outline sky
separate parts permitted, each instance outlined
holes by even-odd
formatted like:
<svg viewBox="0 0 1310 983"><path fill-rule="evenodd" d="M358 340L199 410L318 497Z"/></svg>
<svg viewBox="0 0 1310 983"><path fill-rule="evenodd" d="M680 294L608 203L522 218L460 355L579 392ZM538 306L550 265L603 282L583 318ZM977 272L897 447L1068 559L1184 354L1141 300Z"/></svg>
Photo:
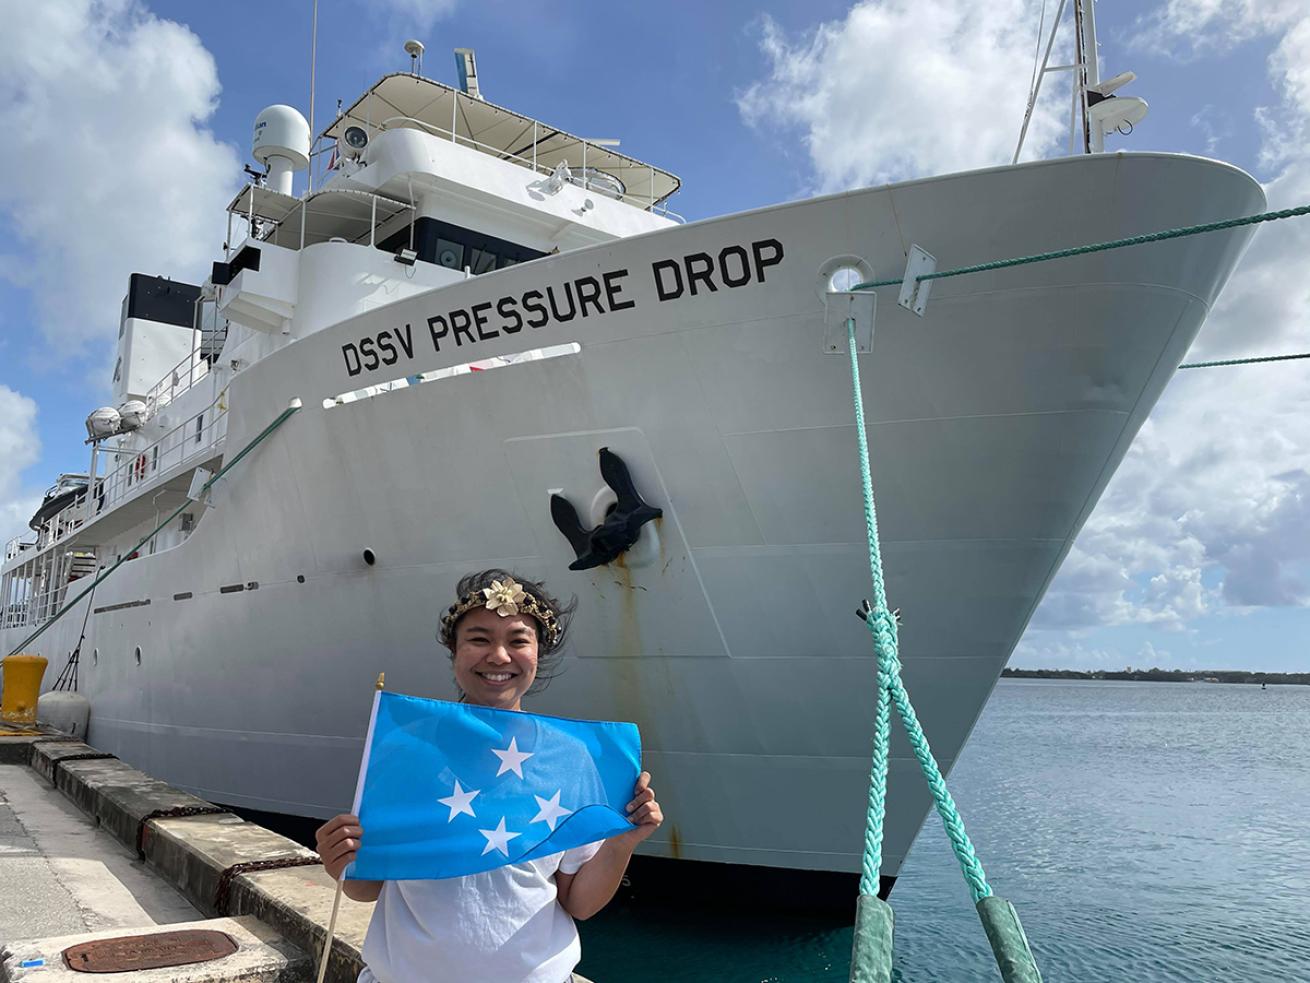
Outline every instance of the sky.
<svg viewBox="0 0 1310 983"><path fill-rule="evenodd" d="M622 139L623 151L678 173L685 184L670 206L692 220L823 193L1007 162L1013 153L1033 67L1043 0L902 0L624 4L526 4L489 0L319 0L316 125L386 72L409 68L402 41L415 36L426 43L424 74L453 83L455 47L474 47L484 96L587 137ZM0 129L7 143L0 193L0 541L19 533L58 472L85 470L84 417L108 398L119 305L131 271L200 282L223 240L225 203L242 184L253 119L264 106L285 101L309 115L311 2L197 4L178 0L0 0ZM1310 360L1178 373L1148 420L1040 606L1011 661L1011 666L1306 669L1310 594ZM1101 0L1097 7L1103 78L1131 68L1139 78L1123 91L1147 99L1152 111L1131 135L1110 137L1108 149L1182 151L1229 160L1262 181L1273 209L1310 202L1310 0ZM1194 345L1189 360L1310 352L1310 222L1309 218L1263 226ZM1047 76L1023 159L1064 153L1067 76Z"/></svg>

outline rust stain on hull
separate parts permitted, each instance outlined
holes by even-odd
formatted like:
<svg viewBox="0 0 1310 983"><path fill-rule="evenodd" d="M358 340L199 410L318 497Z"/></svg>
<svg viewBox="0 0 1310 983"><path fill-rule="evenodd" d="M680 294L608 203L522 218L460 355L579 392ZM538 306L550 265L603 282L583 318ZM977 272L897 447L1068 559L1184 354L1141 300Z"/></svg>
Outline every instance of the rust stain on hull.
<svg viewBox="0 0 1310 983"><path fill-rule="evenodd" d="M673 859L682 859L682 848L680 831L676 824L672 824L669 828L669 846L670 854Z"/></svg>

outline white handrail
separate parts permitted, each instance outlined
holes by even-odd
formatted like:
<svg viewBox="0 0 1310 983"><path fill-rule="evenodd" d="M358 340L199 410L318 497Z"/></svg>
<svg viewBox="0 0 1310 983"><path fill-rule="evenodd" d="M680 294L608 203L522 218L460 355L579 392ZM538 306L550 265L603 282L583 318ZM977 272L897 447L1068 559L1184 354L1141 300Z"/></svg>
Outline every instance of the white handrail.
<svg viewBox="0 0 1310 983"><path fill-rule="evenodd" d="M209 374L210 362L201 356L198 345L174 366L149 390L145 401L151 414L169 403Z"/></svg>
<svg viewBox="0 0 1310 983"><path fill-rule="evenodd" d="M101 479L95 479L96 506L91 515L98 515L129 497L133 497L156 476L196 456L210 452L225 435L227 415L224 393L219 398L166 433L158 440L130 456Z"/></svg>
<svg viewBox="0 0 1310 983"><path fill-rule="evenodd" d="M69 538L87 522L140 493L162 475L195 459L211 454L226 435L227 413L224 393L219 398L144 448L126 454L126 460L103 476L91 475L86 489L67 507L52 517L50 526L34 540L24 541L21 535L10 540L5 547L5 562L29 550L42 551ZM87 507L90 500L95 507Z"/></svg>

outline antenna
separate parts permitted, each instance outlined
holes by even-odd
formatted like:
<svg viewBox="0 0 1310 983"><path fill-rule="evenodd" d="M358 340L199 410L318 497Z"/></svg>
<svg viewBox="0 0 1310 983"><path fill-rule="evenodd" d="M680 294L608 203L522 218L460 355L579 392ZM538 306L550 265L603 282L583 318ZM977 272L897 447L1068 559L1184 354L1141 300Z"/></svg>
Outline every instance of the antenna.
<svg viewBox="0 0 1310 983"><path fill-rule="evenodd" d="M454 50L459 83L461 90L471 97L477 99L482 100L479 87L475 61L475 54L473 49L465 48L458 48Z"/></svg>
<svg viewBox="0 0 1310 983"><path fill-rule="evenodd" d="M313 1L311 49L311 72L308 125L311 141L315 141L314 132L314 111L316 71L316 48L318 0ZM309 168L307 179L308 185L307 192L312 192L313 186L313 167ZM313 148L311 142L311 157Z"/></svg>
<svg viewBox="0 0 1310 983"><path fill-rule="evenodd" d="M425 49L421 41L414 39L409 39L404 44L404 50L410 55L411 61L411 74L420 75L422 71L422 56Z"/></svg>

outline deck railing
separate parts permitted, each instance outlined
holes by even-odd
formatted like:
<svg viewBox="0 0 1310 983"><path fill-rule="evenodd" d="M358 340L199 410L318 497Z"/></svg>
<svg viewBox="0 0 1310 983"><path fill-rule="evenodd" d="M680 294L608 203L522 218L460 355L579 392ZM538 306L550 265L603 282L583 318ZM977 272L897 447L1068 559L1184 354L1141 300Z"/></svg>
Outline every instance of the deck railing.
<svg viewBox="0 0 1310 983"><path fill-rule="evenodd" d="M225 395L220 397L195 415L179 424L147 448L127 454L119 453L120 463L101 478L95 480L96 492L90 516L98 515L139 494L143 487L154 483L161 475L172 471L189 462L209 456L226 434L227 414Z"/></svg>
<svg viewBox="0 0 1310 983"><path fill-rule="evenodd" d="M0 627L35 627L54 616L63 604L70 584L76 580L95 572L98 560L96 548L74 548L67 550L51 550L32 562L30 570L23 566L0 579Z"/></svg>
<svg viewBox="0 0 1310 983"><path fill-rule="evenodd" d="M92 476L87 488L74 502L51 519L50 523L36 539L20 536L10 540L5 549L6 563L25 552L43 550L68 538L90 520L112 509L158 482L162 477L213 455L226 434L227 414L225 394L193 416L174 427L151 445L139 450L113 452L119 462L105 474Z"/></svg>
<svg viewBox="0 0 1310 983"><path fill-rule="evenodd" d="M196 302L192 326L195 340L191 351L166 373L148 392L145 401L151 416L209 375L213 353L205 343L206 333L213 339L219 335L219 318L214 300L202 298Z"/></svg>

